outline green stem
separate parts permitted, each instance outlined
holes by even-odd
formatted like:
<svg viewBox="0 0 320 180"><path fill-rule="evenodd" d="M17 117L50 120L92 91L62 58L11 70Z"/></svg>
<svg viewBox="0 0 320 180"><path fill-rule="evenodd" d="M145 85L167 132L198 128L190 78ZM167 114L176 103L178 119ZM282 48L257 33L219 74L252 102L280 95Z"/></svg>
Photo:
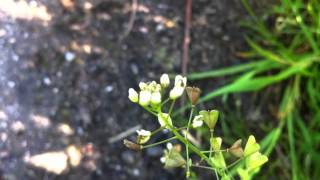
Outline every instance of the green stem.
<svg viewBox="0 0 320 180"><path fill-rule="evenodd" d="M227 152L231 149L219 149L221 150L217 150L205 151L200 151L203 153L210 153L213 152L211 153L222 152Z"/></svg>
<svg viewBox="0 0 320 180"><path fill-rule="evenodd" d="M213 138L213 129L210 129L210 147L209 158L213 157L212 156L212 143L211 142Z"/></svg>
<svg viewBox="0 0 320 180"><path fill-rule="evenodd" d="M191 109L189 118L187 128L187 132L185 134L185 138L187 141L186 147L187 163L187 168L186 177L188 178L190 175L189 158L189 144L188 137L187 137L189 133L189 129L191 122L193 114L194 108L194 106L192 106L192 109Z"/></svg>
<svg viewBox="0 0 320 180"><path fill-rule="evenodd" d="M170 117L176 100L173 100L170 106L168 114L169 114Z"/></svg>
<svg viewBox="0 0 320 180"><path fill-rule="evenodd" d="M155 116L157 116L157 113L153 112L151 109L146 106L141 106L150 113L154 115Z"/></svg>
<svg viewBox="0 0 320 180"><path fill-rule="evenodd" d="M159 132L165 128L163 127L159 127L158 129L154 130L151 134L151 136Z"/></svg>
<svg viewBox="0 0 320 180"><path fill-rule="evenodd" d="M191 143L189 145L189 149L193 151L196 154L202 159L204 159L207 163L209 165L212 167L216 167L215 166L208 157L204 154L195 146ZM184 144L187 144L188 142L189 141L185 139L174 127L170 126L170 128L172 132L177 138L178 140Z"/></svg>
<svg viewBox="0 0 320 180"><path fill-rule="evenodd" d="M215 171L216 169L211 167L199 165L193 164L190 166L204 169L207 169Z"/></svg>
<svg viewBox="0 0 320 180"><path fill-rule="evenodd" d="M177 137L175 136L173 137L172 137L168 139L163 140L155 143L143 146L142 145L142 149L144 149L156 146L167 142L171 141L175 139L177 139Z"/></svg>

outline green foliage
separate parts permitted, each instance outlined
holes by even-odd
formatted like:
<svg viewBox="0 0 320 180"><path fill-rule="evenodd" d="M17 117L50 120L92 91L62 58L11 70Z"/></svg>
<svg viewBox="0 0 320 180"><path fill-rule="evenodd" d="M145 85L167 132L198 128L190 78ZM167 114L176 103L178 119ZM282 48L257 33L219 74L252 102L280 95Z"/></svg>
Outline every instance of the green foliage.
<svg viewBox="0 0 320 180"><path fill-rule="evenodd" d="M282 100L279 103L278 115L279 121L279 125L269 132L261 143L261 150L267 154L272 153L276 146L280 146L282 152L280 156L288 156L290 160L291 172L291 179L315 179L320 177L319 171L312 171L311 168L320 169L320 156L315 152L319 149L320 123L320 52L319 48L320 44L320 1L316 0L284 0L275 5L262 16L257 16L251 8L246 0L241 1L251 17L250 21L240 23L251 31L246 39L251 48L250 52L242 53L247 59L251 59L252 62L210 71L190 74L188 79L195 80L199 80L205 78L214 78L229 75L235 80L209 93L199 100L203 102L210 100L215 97L232 93L251 92L259 91L266 87L281 83L283 88ZM284 164L277 164L284 175L288 174ZM245 169L240 171L241 176L246 177ZM277 145L277 142L281 139L281 144ZM270 171L265 175L275 173ZM270 22L266 25L266 19ZM274 166L271 162L269 166Z"/></svg>

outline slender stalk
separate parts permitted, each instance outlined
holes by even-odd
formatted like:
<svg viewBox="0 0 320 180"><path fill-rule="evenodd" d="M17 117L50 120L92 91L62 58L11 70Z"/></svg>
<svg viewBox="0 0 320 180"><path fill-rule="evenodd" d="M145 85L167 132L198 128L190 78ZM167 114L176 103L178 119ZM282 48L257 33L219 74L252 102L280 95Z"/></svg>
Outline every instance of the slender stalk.
<svg viewBox="0 0 320 180"><path fill-rule="evenodd" d="M189 143L189 149L193 151L196 154L202 159L206 161L208 165L212 166L210 167L215 167L215 166L208 157L204 154L195 146L191 143ZM172 132L177 138L178 140L184 144L187 144L188 142L189 141L185 139L175 128L171 126L170 128Z"/></svg>
<svg viewBox="0 0 320 180"><path fill-rule="evenodd" d="M211 167L199 165L193 164L190 166L204 169L214 170L215 172L216 169Z"/></svg>
<svg viewBox="0 0 320 180"><path fill-rule="evenodd" d="M157 116L157 113L153 112L150 108L146 106L141 106L150 113L154 115L155 116Z"/></svg>
<svg viewBox="0 0 320 180"><path fill-rule="evenodd" d="M212 143L211 142L213 138L213 129L210 129L210 147L209 158L213 157L212 156Z"/></svg>
<svg viewBox="0 0 320 180"><path fill-rule="evenodd" d="M188 178L190 175L189 158L189 141L187 141L186 147L187 163L187 168L186 177ZM188 135L189 133L189 129L191 122L193 114L194 109L195 109L193 105L192 108L190 112L188 123L187 128L187 132L185 134L185 139L188 140L187 134Z"/></svg>
<svg viewBox="0 0 320 180"><path fill-rule="evenodd" d="M167 142L171 141L175 139L177 139L177 137L175 136L173 137L172 137L168 139L163 140L155 143L143 146L142 145L142 149L144 149L156 146Z"/></svg>
<svg viewBox="0 0 320 180"><path fill-rule="evenodd" d="M200 151L203 153L210 153L213 152L211 153L222 152L227 152L231 149L228 148L226 149L215 150L207 151Z"/></svg>
<svg viewBox="0 0 320 180"><path fill-rule="evenodd" d="M161 102L161 107L165 104L171 99L169 98L168 98L164 101L163 102L162 104Z"/></svg>
<svg viewBox="0 0 320 180"><path fill-rule="evenodd" d="M158 128L151 133L151 136L159 132L164 129L164 127L160 127Z"/></svg>
<svg viewBox="0 0 320 180"><path fill-rule="evenodd" d="M176 100L173 100L170 106L168 114L169 114L170 117Z"/></svg>

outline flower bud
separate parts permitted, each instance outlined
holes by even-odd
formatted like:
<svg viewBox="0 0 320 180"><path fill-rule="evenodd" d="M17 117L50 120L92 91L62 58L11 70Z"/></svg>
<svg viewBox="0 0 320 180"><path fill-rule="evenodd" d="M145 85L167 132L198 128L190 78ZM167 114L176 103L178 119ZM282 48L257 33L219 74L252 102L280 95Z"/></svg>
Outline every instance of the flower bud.
<svg viewBox="0 0 320 180"><path fill-rule="evenodd" d="M140 91L139 98L139 104L142 106L148 106L150 104L151 98L151 92L146 90L142 90L144 91Z"/></svg>
<svg viewBox="0 0 320 180"><path fill-rule="evenodd" d="M126 139L124 139L123 142L126 147L132 150L139 151L142 149L142 146L132 142L133 141L130 141Z"/></svg>
<svg viewBox="0 0 320 180"><path fill-rule="evenodd" d="M135 103L137 103L139 100L139 96L137 92L132 88L130 88L128 92L129 93L128 97L130 100L131 101Z"/></svg>
<svg viewBox="0 0 320 180"><path fill-rule="evenodd" d="M151 96L151 102L153 105L157 105L161 103L161 93L159 92L153 92Z"/></svg>
<svg viewBox="0 0 320 180"><path fill-rule="evenodd" d="M192 127L194 128L201 127L203 124L203 116L202 115L198 115L196 116L195 116L192 122Z"/></svg>
<svg viewBox="0 0 320 180"><path fill-rule="evenodd" d="M170 80L168 74L163 74L160 78L160 83L162 87L168 87L170 83Z"/></svg>
<svg viewBox="0 0 320 180"><path fill-rule="evenodd" d="M151 136L151 132L149 131L147 131L143 129L139 130L136 131L138 135L137 138L137 143L139 144L143 144L149 141L149 140Z"/></svg>
<svg viewBox="0 0 320 180"><path fill-rule="evenodd" d="M188 97L191 102L192 105L196 105L198 101L201 91L199 88L195 87L187 87L186 90Z"/></svg>
<svg viewBox="0 0 320 180"><path fill-rule="evenodd" d="M139 85L139 87L141 91L146 90L147 90L148 86L147 83L143 82L140 82Z"/></svg>
<svg viewBox="0 0 320 180"><path fill-rule="evenodd" d="M175 86L170 92L169 95L171 100L172 98L173 100L176 99L182 95L184 91L184 87Z"/></svg>
<svg viewBox="0 0 320 180"><path fill-rule="evenodd" d="M162 128L163 127L170 128L168 127L173 126L171 118L169 115L170 114L164 113L158 113L158 120Z"/></svg>
<svg viewBox="0 0 320 180"><path fill-rule="evenodd" d="M214 110L208 111L203 110L198 113L201 115L203 115L204 121L210 129L211 130L213 130L215 126L218 119L219 113L217 110Z"/></svg>

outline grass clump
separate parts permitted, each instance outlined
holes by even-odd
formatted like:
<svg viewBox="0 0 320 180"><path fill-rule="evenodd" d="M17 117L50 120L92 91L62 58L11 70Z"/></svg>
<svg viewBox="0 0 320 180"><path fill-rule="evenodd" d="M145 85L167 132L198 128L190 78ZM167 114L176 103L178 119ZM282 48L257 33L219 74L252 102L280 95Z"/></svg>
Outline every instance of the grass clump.
<svg viewBox="0 0 320 180"><path fill-rule="evenodd" d="M278 166L280 174L289 179L317 179L320 175L320 171L312 171L315 169L320 169L320 157L318 152L320 144L319 140L320 134L320 32L320 2L316 0L284 0L277 3L262 16L257 16L252 9L246 0L241 0L244 6L250 15L250 20L240 23L250 31L246 39L252 50L241 54L251 62L235 66L204 72L194 73L189 75L189 79L196 80L219 77L228 75L232 77L233 81L209 93L202 98L199 102L205 102L217 96L233 93L250 92L254 92L262 90L267 87L281 83L281 99L278 106L277 115L279 120L277 126L273 127L265 137L261 144L264 153L269 154L273 152L275 157L274 163L269 163L270 170L265 175L275 174L271 170ZM290 160L288 164L281 162L275 160L279 158L287 158ZM275 146L281 153L274 153ZM278 143L280 139L282 143Z"/></svg>

